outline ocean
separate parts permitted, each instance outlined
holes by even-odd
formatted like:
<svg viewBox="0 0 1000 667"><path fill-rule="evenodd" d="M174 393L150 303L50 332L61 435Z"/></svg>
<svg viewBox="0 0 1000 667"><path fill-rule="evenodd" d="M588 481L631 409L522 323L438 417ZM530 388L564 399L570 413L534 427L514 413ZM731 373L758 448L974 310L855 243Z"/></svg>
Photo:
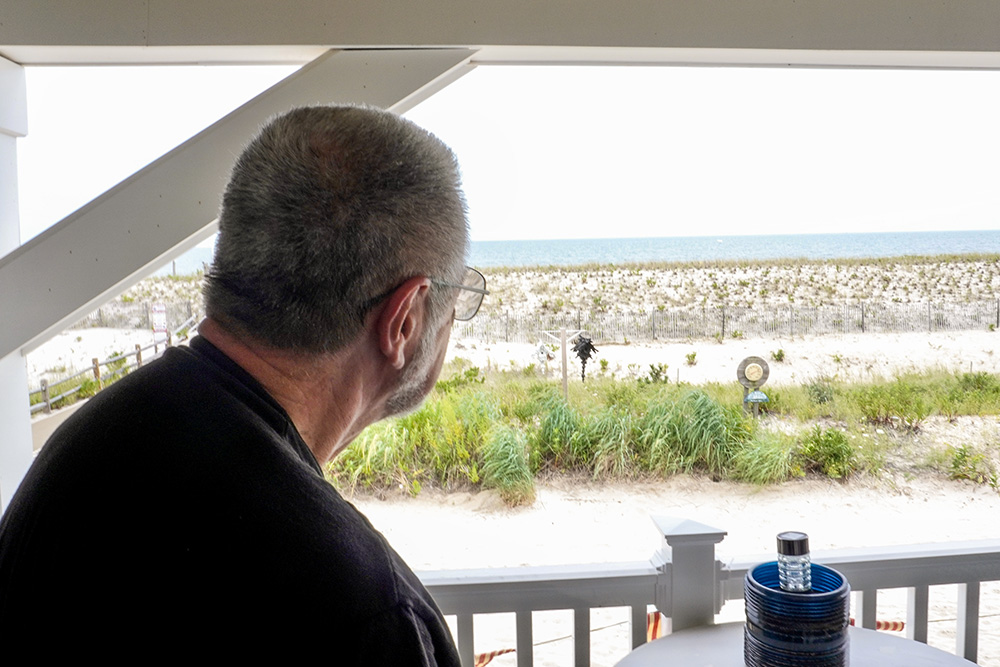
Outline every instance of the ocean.
<svg viewBox="0 0 1000 667"><path fill-rule="evenodd" d="M736 236L599 239L475 241L471 244L470 264L482 268L546 265L569 266L589 263L620 264L631 262L708 262L722 260L754 260L791 258L822 259L880 257L1000 252L1000 230L972 231ZM182 275L196 272L212 261L212 249L196 248L176 260L176 273ZM169 275L175 267L171 264L158 271L157 275Z"/></svg>
<svg viewBox="0 0 1000 667"><path fill-rule="evenodd" d="M706 262L722 260L753 260L794 258L817 259L888 257L907 255L932 255L1000 252L1000 230L982 231L772 235L748 236L675 237L616 239L588 239L525 241L485 241L472 243L470 264L479 267L550 265L566 266L590 263L617 264L632 262Z"/></svg>

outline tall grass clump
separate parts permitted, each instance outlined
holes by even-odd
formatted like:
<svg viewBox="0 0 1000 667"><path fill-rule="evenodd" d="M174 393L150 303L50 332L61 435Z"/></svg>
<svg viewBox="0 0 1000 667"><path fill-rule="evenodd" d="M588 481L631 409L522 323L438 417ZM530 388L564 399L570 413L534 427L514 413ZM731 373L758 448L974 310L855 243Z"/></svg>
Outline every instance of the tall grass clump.
<svg viewBox="0 0 1000 667"><path fill-rule="evenodd" d="M674 416L678 443L682 456L696 465L704 466L710 472L719 473L724 471L736 450L750 439L753 433L753 421L747 418L739 407L722 405L700 391L691 391L677 403L678 409Z"/></svg>
<svg viewBox="0 0 1000 667"><path fill-rule="evenodd" d="M677 408L674 396L671 392L660 392L650 403L649 408L640 420L638 427L638 439L646 458L646 463L649 470L664 475L669 475L690 469L693 463L685 459L678 444L677 425L673 416Z"/></svg>
<svg viewBox="0 0 1000 667"><path fill-rule="evenodd" d="M418 445L418 453L438 482L444 486L479 482L479 464L478 449L501 415L497 403L489 393L481 391L459 394L449 394L429 403L422 409L411 416L419 418L425 436Z"/></svg>
<svg viewBox="0 0 1000 667"><path fill-rule="evenodd" d="M413 456L412 445L405 433L397 429L394 423L382 422L368 428L343 452L327 465L327 476L336 482L347 485L352 488L380 489L398 487L414 495L421 490L421 478L425 476Z"/></svg>
<svg viewBox="0 0 1000 667"><path fill-rule="evenodd" d="M725 473L734 454L753 437L754 423L745 416L739 407L722 405L700 389L687 392L675 401L667 400L650 408L641 422L640 430L649 458L651 468L663 471L700 468L718 474Z"/></svg>
<svg viewBox="0 0 1000 667"><path fill-rule="evenodd" d="M639 458L636 451L636 431L633 424L633 412L617 407L608 407L594 417L589 426L589 438L593 445L593 477L606 477L625 478L633 476L639 469Z"/></svg>
<svg viewBox="0 0 1000 667"><path fill-rule="evenodd" d="M491 395L482 391L462 393L448 392L434 396L419 409L407 415L375 424L364 430L350 447L328 465L328 475L333 479L356 487L380 489L398 487L416 495L424 483L431 481L445 487L456 485L476 484L480 482L480 447L493 427L500 419L500 410Z"/></svg>
<svg viewBox="0 0 1000 667"><path fill-rule="evenodd" d="M758 485L764 485L783 481L792 476L796 469L794 462L797 442L793 436L759 431L753 439L738 450L733 457L731 468L733 478L742 481Z"/></svg>
<svg viewBox="0 0 1000 667"><path fill-rule="evenodd" d="M571 468L586 464L592 457L592 447L581 416L560 396L551 396L545 403L538 429L532 433L533 468L537 470L547 464L563 469Z"/></svg>
<svg viewBox="0 0 1000 667"><path fill-rule="evenodd" d="M527 444L523 433L505 425L499 425L492 430L483 447L482 452L483 463L482 468L484 487L497 490L504 502L512 506L532 503L535 497L534 481L528 463Z"/></svg>
<svg viewBox="0 0 1000 667"><path fill-rule="evenodd" d="M530 424L546 412L551 401L558 399L560 395L555 384L539 381L526 381L522 378L511 378L498 382L491 383L488 387L489 392L495 399L504 419L511 423Z"/></svg>

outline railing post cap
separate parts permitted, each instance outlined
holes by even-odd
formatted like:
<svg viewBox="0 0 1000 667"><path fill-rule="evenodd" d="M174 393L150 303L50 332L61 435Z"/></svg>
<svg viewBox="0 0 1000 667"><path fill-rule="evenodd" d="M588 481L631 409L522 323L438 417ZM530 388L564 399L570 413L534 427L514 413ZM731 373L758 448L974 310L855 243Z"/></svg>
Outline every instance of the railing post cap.
<svg viewBox="0 0 1000 667"><path fill-rule="evenodd" d="M716 544L722 541L728 532L692 520L667 516L652 516L653 523L669 546L674 546L694 544Z"/></svg>

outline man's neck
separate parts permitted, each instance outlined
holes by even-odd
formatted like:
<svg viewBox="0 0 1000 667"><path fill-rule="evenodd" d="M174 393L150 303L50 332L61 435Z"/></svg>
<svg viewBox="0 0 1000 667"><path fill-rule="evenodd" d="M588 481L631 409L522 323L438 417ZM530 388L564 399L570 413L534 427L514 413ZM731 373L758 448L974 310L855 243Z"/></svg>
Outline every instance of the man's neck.
<svg viewBox="0 0 1000 667"><path fill-rule="evenodd" d="M199 326L199 333L233 361L255 378L284 409L319 463L324 464L345 448L366 426L381 417L375 379L366 370L364 350L357 349L363 342L331 354L305 354L274 349L234 333L212 318L208 318Z"/></svg>

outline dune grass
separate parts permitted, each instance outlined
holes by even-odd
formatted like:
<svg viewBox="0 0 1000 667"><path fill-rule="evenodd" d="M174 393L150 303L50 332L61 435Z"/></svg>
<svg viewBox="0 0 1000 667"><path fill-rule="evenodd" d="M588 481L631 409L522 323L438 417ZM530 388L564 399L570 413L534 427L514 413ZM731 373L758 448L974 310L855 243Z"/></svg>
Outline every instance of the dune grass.
<svg viewBox="0 0 1000 667"><path fill-rule="evenodd" d="M500 266L487 268L491 275L500 275L528 271L543 273L574 272L590 272L622 270L626 271L699 269L704 268L731 268L805 266L867 266L872 265L880 267L909 266L936 263L1000 262L1000 253L965 253L958 254L924 255L905 255L889 257L818 259L801 258L745 259L717 259L701 261L661 261L614 263L589 262L570 266L552 265Z"/></svg>
<svg viewBox="0 0 1000 667"><path fill-rule="evenodd" d="M687 472L759 484L775 483L808 473L837 478L881 470L887 445L870 431L914 432L930 414L946 416L1000 414L1000 377L987 373L914 373L863 384L819 378L805 385L774 387L765 410L795 433L774 432L766 419L755 421L742 412L740 387L716 384L693 387L598 378L571 385L570 401L563 399L559 384L512 373L485 374L462 361L449 367L426 403L417 412L370 426L327 470L335 484L356 488L399 489L415 495L428 483L447 489L477 487L494 489L512 506L533 500L535 476L557 471L583 473L599 479L629 479Z"/></svg>

